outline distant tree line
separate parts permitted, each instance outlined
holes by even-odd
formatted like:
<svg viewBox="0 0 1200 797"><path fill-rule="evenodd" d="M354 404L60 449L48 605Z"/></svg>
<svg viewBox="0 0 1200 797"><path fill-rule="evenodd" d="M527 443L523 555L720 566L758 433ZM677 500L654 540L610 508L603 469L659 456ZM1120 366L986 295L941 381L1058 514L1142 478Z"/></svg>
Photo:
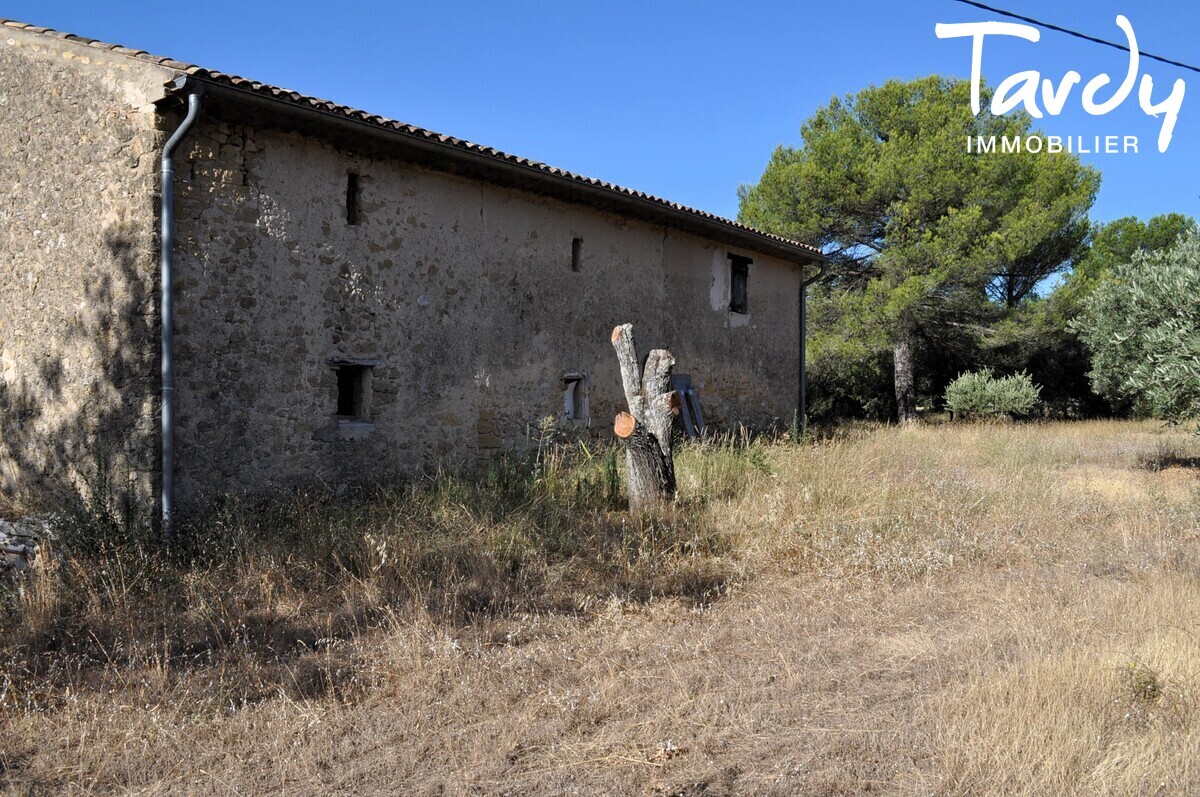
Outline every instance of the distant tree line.
<svg viewBox="0 0 1200 797"><path fill-rule="evenodd" d="M740 188L739 221L821 247L832 261L825 279L810 289L809 404L811 418L867 417L905 421L915 418L919 407L943 410L946 388L963 373L1027 374L1040 390L1040 412L1069 417L1131 412L1159 414L1182 412L1161 393L1176 389L1161 369L1197 367L1200 350L1125 374L1133 349L1111 338L1130 333L1117 322L1119 314L1169 301L1174 292L1194 288L1194 235L1177 256L1168 254L1196 223L1182 213L1093 224L1088 216L1100 185L1100 173L1069 152L968 153L967 137L1037 135L1027 114L972 116L968 82L935 76L907 82L891 81L830 102L803 123L799 147L778 146L758 183ZM1164 274L1160 282L1142 286L1136 275L1146 270ZM1165 327L1143 346L1171 346ZM1186 276L1167 268L1181 259L1193 268ZM1121 293L1136 283L1138 293Z"/></svg>

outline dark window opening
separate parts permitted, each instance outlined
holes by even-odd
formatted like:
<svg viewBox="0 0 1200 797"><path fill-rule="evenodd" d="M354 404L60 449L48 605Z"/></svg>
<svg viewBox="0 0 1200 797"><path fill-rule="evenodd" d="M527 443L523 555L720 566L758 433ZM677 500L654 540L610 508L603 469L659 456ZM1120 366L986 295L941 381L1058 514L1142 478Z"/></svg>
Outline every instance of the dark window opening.
<svg viewBox="0 0 1200 797"><path fill-rule="evenodd" d="M749 266L752 262L750 258L738 255L730 254L728 256L731 263L730 280L730 303L729 308L731 312L743 314L748 313L748 290L747 290Z"/></svg>
<svg viewBox="0 0 1200 797"><path fill-rule="evenodd" d="M345 364L337 367L337 402L336 413L340 421L369 421L370 366Z"/></svg>
<svg viewBox="0 0 1200 797"><path fill-rule="evenodd" d="M358 174L352 172L347 174L346 203L346 217L348 225L357 225L359 222L359 204L360 182Z"/></svg>
<svg viewBox="0 0 1200 797"><path fill-rule="evenodd" d="M574 238L572 242L571 267L573 272L581 272L582 246L583 242L582 238Z"/></svg>

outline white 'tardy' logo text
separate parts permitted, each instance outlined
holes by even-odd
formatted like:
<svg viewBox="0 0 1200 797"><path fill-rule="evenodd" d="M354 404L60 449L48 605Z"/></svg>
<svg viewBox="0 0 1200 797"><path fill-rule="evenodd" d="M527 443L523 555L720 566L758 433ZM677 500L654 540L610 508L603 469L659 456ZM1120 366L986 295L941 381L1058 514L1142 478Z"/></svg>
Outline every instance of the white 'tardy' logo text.
<svg viewBox="0 0 1200 797"><path fill-rule="evenodd" d="M1050 79L1042 80L1040 73L1034 70L1026 70L1009 76L999 84L991 102L991 112L1000 116L1021 104L1033 118L1042 118L1043 114L1037 99L1039 84L1045 109L1052 116L1060 115L1073 86L1083 79L1075 70L1068 71L1056 87ZM1036 43L1040 38L1040 30L1028 25L992 21L975 23L939 23L934 27L938 39L972 37L972 109L974 114L979 115L983 46L986 35L1016 36ZM1082 107L1090 115L1104 115L1116 108L1128 97L1137 81L1140 56L1133 28L1125 16L1117 15L1116 22L1128 39L1129 63L1127 75L1112 97L1097 103L1096 94L1112 80L1107 73L1101 73L1090 80L1082 90ZM1160 114L1165 114L1158 137L1158 152L1165 152L1170 143L1185 92L1185 82L1177 78L1168 97L1157 104L1152 102L1153 78L1147 74L1142 76L1138 93L1140 107L1148 115L1158 118Z"/></svg>

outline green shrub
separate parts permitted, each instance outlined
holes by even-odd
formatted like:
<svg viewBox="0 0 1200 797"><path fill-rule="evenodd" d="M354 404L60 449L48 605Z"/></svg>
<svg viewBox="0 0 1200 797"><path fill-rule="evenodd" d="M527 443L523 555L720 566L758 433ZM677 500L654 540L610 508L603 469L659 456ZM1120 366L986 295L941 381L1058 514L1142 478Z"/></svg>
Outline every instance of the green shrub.
<svg viewBox="0 0 1200 797"><path fill-rule="evenodd" d="M1116 409L1127 405L1136 412L1179 423L1200 419L1200 305L1196 298L1200 293L1200 230L1193 230L1168 251L1134 253L1131 262L1113 267L1084 303L1084 312L1074 327L1092 355L1092 389L1110 399Z"/></svg>
<svg viewBox="0 0 1200 797"><path fill-rule="evenodd" d="M1023 372L1000 378L995 378L989 368L962 374L949 385L945 392L945 404L954 416L965 419L1007 417L1025 417L1032 413L1039 401L1040 388L1034 384L1028 374Z"/></svg>

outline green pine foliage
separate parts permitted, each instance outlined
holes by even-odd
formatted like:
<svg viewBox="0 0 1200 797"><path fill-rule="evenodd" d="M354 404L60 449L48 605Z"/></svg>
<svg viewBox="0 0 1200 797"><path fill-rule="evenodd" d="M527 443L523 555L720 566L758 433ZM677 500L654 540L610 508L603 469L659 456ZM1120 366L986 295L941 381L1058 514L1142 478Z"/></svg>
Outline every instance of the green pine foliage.
<svg viewBox="0 0 1200 797"><path fill-rule="evenodd" d="M1144 221L1132 216L1119 218L1109 222L1095 225L1088 238L1088 251L1075 265L1054 293L1056 299L1072 317L1095 288L1102 284L1110 271L1116 266L1130 262L1136 253L1169 250L1182 235L1187 234L1197 223L1192 217L1181 213L1169 213L1154 216Z"/></svg>
<svg viewBox="0 0 1200 797"><path fill-rule="evenodd" d="M971 114L969 82L938 76L908 81L892 80L831 101L803 122L799 146L778 146L757 184L740 188L739 220L756 227L819 246L831 256L827 277L810 293L813 324L809 359L818 400L813 410L849 408L871 416L891 406L893 359L901 343L911 353L918 394L940 395L950 376L930 370L942 361L965 367L994 341L996 327L1038 296L1042 282L1068 269L1086 251L1087 215L1099 186L1099 174L1070 153L1028 153L992 156L967 152L967 137L1028 135L1035 132L1028 114Z"/></svg>

